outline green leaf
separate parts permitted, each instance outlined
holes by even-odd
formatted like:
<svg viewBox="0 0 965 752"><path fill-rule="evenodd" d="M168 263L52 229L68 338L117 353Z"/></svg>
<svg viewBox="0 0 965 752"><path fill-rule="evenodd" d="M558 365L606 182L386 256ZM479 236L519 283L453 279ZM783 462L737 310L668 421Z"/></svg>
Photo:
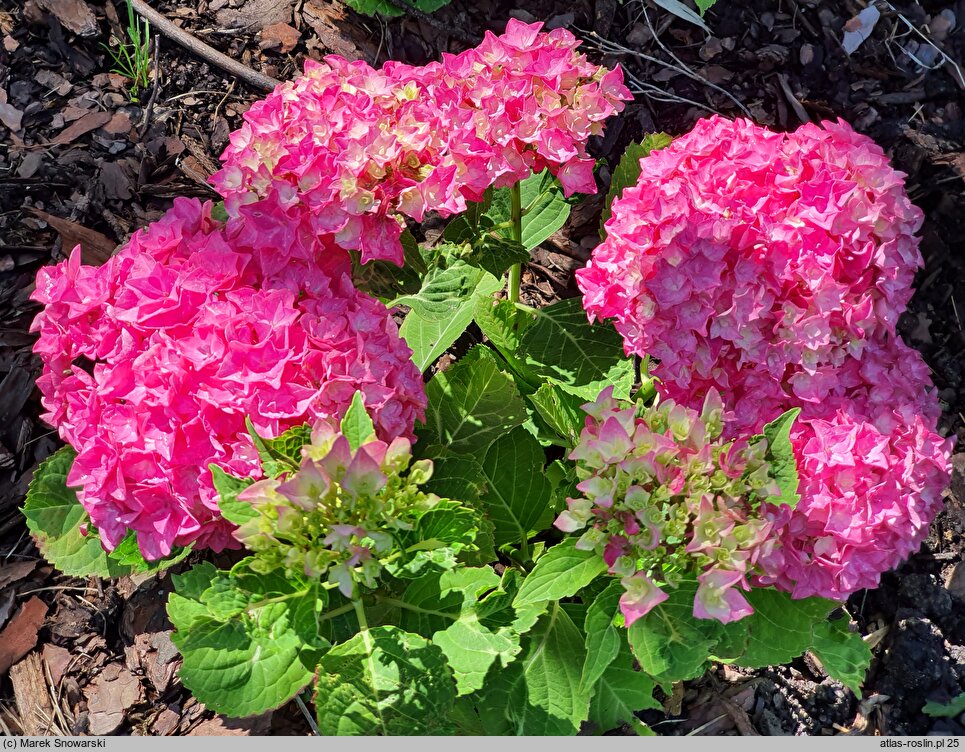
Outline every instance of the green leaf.
<svg viewBox="0 0 965 752"><path fill-rule="evenodd" d="M812 626L824 619L836 605L831 601L819 598L793 600L789 594L770 588L756 588L743 594L754 609L754 613L742 620L749 632L747 651L736 660L737 665L756 668L787 663L800 655L812 645Z"/></svg>
<svg viewBox="0 0 965 752"><path fill-rule="evenodd" d="M361 265L360 254L352 251L353 275L354 286L388 303L401 295L415 294L420 289L423 277L428 271L417 242L409 231L405 229L400 238L404 251L404 265L400 267L389 261L373 260Z"/></svg>
<svg viewBox="0 0 965 752"><path fill-rule="evenodd" d="M213 710L233 716L253 715L280 706L310 682L326 643L317 635L317 616L324 602L322 593L309 586L300 586L276 575L236 574L218 571L206 563L185 576L173 576L176 592L169 595L168 614L176 630L171 639L184 657L180 677L197 699Z"/></svg>
<svg viewBox="0 0 965 752"><path fill-rule="evenodd" d="M494 526L494 540L497 547L510 543L518 546L526 542L532 533L548 524L549 501L552 487L544 474L545 455L538 442L522 428L516 428L495 441L486 452L482 465L486 488L479 501Z"/></svg>
<svg viewBox="0 0 965 752"><path fill-rule="evenodd" d="M702 18L710 8L715 4L717 0L694 0L700 13Z"/></svg>
<svg viewBox="0 0 965 752"><path fill-rule="evenodd" d="M357 450L360 446L376 438L374 424L366 409L361 392L356 391L349 407L340 424L340 431L346 438L353 451Z"/></svg>
<svg viewBox="0 0 965 752"><path fill-rule="evenodd" d="M437 320L428 320L421 316L414 310L408 313L400 329L400 334L413 352L412 359L423 372L460 337L472 321L477 299L490 299L492 294L503 287L504 282L487 273L483 273L472 295L465 299L447 316Z"/></svg>
<svg viewBox="0 0 965 752"><path fill-rule="evenodd" d="M793 508L800 501L800 496L797 492L800 482L796 460L790 438L790 431L794 421L801 411L799 407L787 411L774 421L765 425L763 429L763 435L768 443L766 457L771 467L771 473L782 492L781 498L768 498L769 503L787 505Z"/></svg>
<svg viewBox="0 0 965 752"><path fill-rule="evenodd" d="M624 723L632 723L636 721L635 712L644 709L661 709L661 704L652 696L656 685L654 681L644 673L633 668L633 656L626 644L621 639L616 659L608 665L596 683L591 701L589 720L595 724L599 733L617 728Z"/></svg>
<svg viewBox="0 0 965 752"><path fill-rule="evenodd" d="M491 234L485 233L472 244L470 254L461 256L467 263L484 270L497 277L505 273L512 265L528 261L530 257L529 251L520 243L510 239Z"/></svg>
<svg viewBox="0 0 965 752"><path fill-rule="evenodd" d="M847 686L860 698L861 687L871 663L872 657L871 650L859 634L850 632L848 628L848 618L841 618L834 621L824 621L814 627L812 641L812 649L829 675Z"/></svg>
<svg viewBox="0 0 965 752"><path fill-rule="evenodd" d="M571 536L548 550L537 562L533 570L527 575L513 604L516 607L540 601L553 601L574 595L608 569L602 558L594 551L579 550L575 547L578 539Z"/></svg>
<svg viewBox="0 0 965 752"><path fill-rule="evenodd" d="M483 333L506 360L514 371L525 381L529 379L539 383L539 379L534 377L517 357L517 353L523 332L535 319L535 313L527 307L518 305L507 299L494 299L490 297L481 297L476 300L474 311L475 321Z"/></svg>
<svg viewBox="0 0 965 752"><path fill-rule="evenodd" d="M614 580L589 605L584 623L584 631L586 635L586 657L581 676L581 688L588 689L593 687L620 652L620 647L624 641L621 634L613 623L618 607L619 599L624 590L619 581Z"/></svg>
<svg viewBox="0 0 965 752"><path fill-rule="evenodd" d="M947 703L940 703L933 701L929 701L925 703L922 709L925 714L934 717L955 717L962 713L965 713L965 693L961 693Z"/></svg>
<svg viewBox="0 0 965 752"><path fill-rule="evenodd" d="M283 473L291 472L298 469L302 458L301 451L302 447L311 442L311 426L307 424L294 426L273 439L267 439L260 436L255 429L250 419L246 417L246 426L249 433L262 461L262 467L266 477L273 478Z"/></svg>
<svg viewBox="0 0 965 752"><path fill-rule="evenodd" d="M218 201L212 205L210 217L214 220L221 223L225 223L228 219L228 215L223 201Z"/></svg>
<svg viewBox="0 0 965 752"><path fill-rule="evenodd" d="M241 526L253 519L259 517L259 513L248 503L237 499L238 494L254 482L251 478L242 479L229 475L217 465L212 463L209 467L213 480L213 485L219 496L218 505L224 518L235 525Z"/></svg>
<svg viewBox="0 0 965 752"><path fill-rule="evenodd" d="M666 147L671 143L672 137L665 133L647 134L641 143L631 142L627 147L618 165L613 171L601 218L600 236L606 238L605 224L612 214L612 202L620 196L627 187L636 185L641 171L639 163L641 159L649 155L652 151Z"/></svg>
<svg viewBox="0 0 965 752"><path fill-rule="evenodd" d="M380 15L389 18L400 16L404 13L403 9L385 0L346 0L346 4L358 12L371 16ZM410 4L422 12L430 13L448 4L451 0L410 0Z"/></svg>
<svg viewBox="0 0 965 752"><path fill-rule="evenodd" d="M691 679L700 675L703 671L715 641L707 634L719 623L695 619L692 614L696 583L685 582L675 589L666 588L668 598L632 624L628 630L628 639L634 655L645 672L661 683Z"/></svg>
<svg viewBox="0 0 965 752"><path fill-rule="evenodd" d="M184 560L192 551L192 546L174 548L169 556L162 559L151 561L146 560L141 552L137 543L136 534L133 530L129 532L108 556L121 567L129 568L131 572L141 574L160 572Z"/></svg>
<svg viewBox="0 0 965 752"><path fill-rule="evenodd" d="M527 252L538 246L564 225L571 211L571 203L564 197L562 187L547 169L532 175L520 182L521 205L523 209L521 242ZM511 222L511 210L510 187L494 190L492 206L487 213L496 224ZM507 238L510 232L508 228L503 231Z"/></svg>
<svg viewBox="0 0 965 752"><path fill-rule="evenodd" d="M471 457L456 455L442 455L433 459L433 470L431 478L423 487L426 492L435 494L441 497L466 501L471 506L478 506L478 499L487 485L481 464Z"/></svg>
<svg viewBox="0 0 965 752"><path fill-rule="evenodd" d="M485 270L469 265L465 260L455 259L448 267L435 267L429 270L423 281L421 289L417 293L400 297L391 302L388 306L406 305L421 318L427 322L443 321L451 317L461 305L470 300L486 274Z"/></svg>
<svg viewBox="0 0 965 752"><path fill-rule="evenodd" d="M436 505L421 515L412 530L398 534L398 546L403 556L385 565L386 571L397 577L407 579L418 577L427 572L455 567L461 552L476 549L475 542L480 530L481 520L477 511L452 500L440 500Z"/></svg>
<svg viewBox="0 0 965 752"><path fill-rule="evenodd" d="M601 390L611 384L615 386L614 397L628 399L634 378L633 360L624 357L623 340L612 326L589 323L580 298L571 298L535 311L535 322L523 332L518 352L518 356L528 369L540 377L557 383L566 391L587 400L595 400Z"/></svg>
<svg viewBox="0 0 965 752"><path fill-rule="evenodd" d="M502 674L501 681L493 683L497 694L487 693L487 705L507 700L501 711L510 721L517 736L574 735L589 714L589 693L580 687L580 675L585 656L584 638L579 629L559 603L554 603L525 637L522 654Z"/></svg>
<svg viewBox="0 0 965 752"><path fill-rule="evenodd" d="M89 526L87 535L81 534L81 524L89 524L89 516L78 500L74 489L67 486L66 480L76 454L71 447L63 447L48 458L36 470L29 486L23 509L28 528L40 552L53 566L66 575L79 577L94 576L105 578L122 576L131 572L131 568L109 558L93 526Z"/></svg>
<svg viewBox="0 0 965 752"><path fill-rule="evenodd" d="M491 350L477 346L450 368L435 375L426 388L428 399L425 426L416 431L425 445L440 445L454 454L480 455L494 440L526 421L526 409L511 377L500 369Z"/></svg>
<svg viewBox="0 0 965 752"><path fill-rule="evenodd" d="M558 386L550 383L544 383L536 392L527 396L540 416L552 430L556 432L564 441L567 447L574 447L578 441L585 424L586 414L582 409L584 399L568 393Z"/></svg>
<svg viewBox="0 0 965 752"><path fill-rule="evenodd" d="M424 638L391 626L380 626L360 633L344 643L336 646L322 657L315 701L319 730L324 735L426 735L450 733L449 714L455 698L455 687L442 650Z"/></svg>
<svg viewBox="0 0 965 752"><path fill-rule="evenodd" d="M459 695L471 693L482 688L489 668L498 660L503 667L509 664L520 650L519 637L505 627L494 632L481 624L475 614L470 614L453 623L450 627L434 635L431 641L442 649L456 678Z"/></svg>

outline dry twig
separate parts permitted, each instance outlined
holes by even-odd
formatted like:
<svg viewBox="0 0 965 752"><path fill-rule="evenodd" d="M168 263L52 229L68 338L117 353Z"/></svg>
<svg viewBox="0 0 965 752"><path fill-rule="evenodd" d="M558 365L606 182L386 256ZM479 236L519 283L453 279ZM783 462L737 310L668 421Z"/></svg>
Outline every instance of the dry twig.
<svg viewBox="0 0 965 752"><path fill-rule="evenodd" d="M212 48L172 22L149 6L144 0L131 0L132 6L137 14L146 19L161 33L206 61L237 77L254 88L264 91L271 91L281 82L256 71Z"/></svg>

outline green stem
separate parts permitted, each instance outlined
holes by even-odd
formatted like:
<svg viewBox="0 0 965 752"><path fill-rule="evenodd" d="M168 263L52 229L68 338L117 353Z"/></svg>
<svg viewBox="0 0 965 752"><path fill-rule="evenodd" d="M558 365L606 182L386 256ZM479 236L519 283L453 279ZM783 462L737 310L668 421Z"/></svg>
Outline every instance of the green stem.
<svg viewBox="0 0 965 752"><path fill-rule="evenodd" d="M458 616L453 614L431 609L425 609L394 598L376 595L378 601L387 605L392 606L419 613L436 616L454 621L458 620Z"/></svg>
<svg viewBox="0 0 965 752"><path fill-rule="evenodd" d="M318 622L320 623L324 621L332 619L353 610L354 604L350 603L328 612L324 613L318 617Z"/></svg>
<svg viewBox="0 0 965 752"><path fill-rule="evenodd" d="M522 207L520 182L516 182L510 189L511 201L512 239L520 244L522 239ZM521 264L514 264L509 271L509 300L516 304L519 300L521 281Z"/></svg>
<svg viewBox="0 0 965 752"><path fill-rule="evenodd" d="M361 599L356 597L352 602L358 622L366 654L371 683L374 691L377 668L374 658L374 646L369 632L369 628ZM373 697L374 701L373 705L379 718L379 723L384 733L387 733L383 716L381 710L378 697Z"/></svg>

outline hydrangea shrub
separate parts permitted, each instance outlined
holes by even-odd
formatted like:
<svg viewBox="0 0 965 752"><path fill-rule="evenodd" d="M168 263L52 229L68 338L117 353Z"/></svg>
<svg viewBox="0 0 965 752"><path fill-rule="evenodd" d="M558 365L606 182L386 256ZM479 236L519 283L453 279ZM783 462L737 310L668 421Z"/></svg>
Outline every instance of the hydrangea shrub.
<svg viewBox="0 0 965 752"><path fill-rule="evenodd" d="M99 269L83 267L77 254L39 274L35 299L46 306L35 322L45 416L69 444L38 469L24 508L44 555L70 574L112 575L176 566L189 550L245 548L230 569L204 561L176 572L168 606L184 684L210 709L238 716L262 713L298 696L324 734L566 734L641 725L634 711L661 707L653 692L701 675L715 659L751 668L785 663L810 650L831 676L858 693L872 654L836 602L914 551L940 504L950 445L935 432L938 410L922 359L894 331L920 261L915 234L921 219L880 150L841 122L779 135L748 123L712 118L674 142L661 133L637 145L615 171L607 209L606 238L577 280L584 297L536 309L519 303L519 264L566 221L572 202L597 188L587 142L629 97L620 73L588 62L571 33L514 21L476 47L422 67L389 62L380 69L330 56L250 109L213 180L225 207L182 200ZM432 213L451 218L438 241L418 243L406 225ZM472 341L464 354L421 377L453 343ZM472 321L484 337L461 337Z"/></svg>

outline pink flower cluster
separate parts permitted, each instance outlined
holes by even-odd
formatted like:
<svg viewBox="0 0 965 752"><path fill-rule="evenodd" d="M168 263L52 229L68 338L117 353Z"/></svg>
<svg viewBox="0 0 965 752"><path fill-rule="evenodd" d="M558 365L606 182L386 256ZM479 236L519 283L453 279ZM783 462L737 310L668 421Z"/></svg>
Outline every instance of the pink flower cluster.
<svg viewBox="0 0 965 752"><path fill-rule="evenodd" d="M547 167L558 176L568 196L575 191L594 192L593 161L585 152L586 139L602 132L602 121L623 108L622 100L631 99L619 69L612 71L594 65L575 50L579 43L566 29L540 33L541 24L528 25L512 19L501 37L489 33L478 47L420 68L390 61L381 69L329 55L323 64L307 61L304 76L283 85L249 110L222 157L225 166L210 181L224 198L228 214L256 223L275 217L290 221L306 211L317 234L331 237L340 248L360 250L362 260L385 259L402 265L401 213L420 222L428 210L447 216L464 211L467 201L480 201L487 187L509 185Z"/></svg>
<svg viewBox="0 0 965 752"><path fill-rule="evenodd" d="M766 460L767 442L721 441L723 404L717 391L709 391L700 414L670 400L645 409L613 399L611 386L595 402L582 407L589 414L579 441L569 458L577 461L581 498L567 499L568 509L559 515L554 525L567 533L591 526L576 543L578 549L599 551L611 573L620 576L625 590L619 602L627 627L669 597L661 586L677 587L684 579L697 580L693 616L728 623L754 613L741 590L749 590L754 581L780 573L784 558L773 532L787 520L788 508L766 503L769 497L781 495Z"/></svg>
<svg viewBox="0 0 965 752"><path fill-rule="evenodd" d="M842 122L807 125L790 134L774 133L744 120L732 122L715 116L642 161L640 181L614 203L607 238L577 277L589 318L614 318L628 353L649 354L660 361L653 369L661 393L693 407L714 387L726 398L728 432L736 436L756 431L792 406L803 408L792 437L801 468L803 498L781 535L788 564L777 582L800 598L814 594L840 599L859 588L876 586L880 575L919 546L940 506L950 448L935 432L937 409L922 359L898 341L894 327L912 294L911 283L921 261L916 236L922 213L907 200L901 174L892 169L880 147Z"/></svg>
<svg viewBox="0 0 965 752"><path fill-rule="evenodd" d="M69 477L107 548L114 548L131 528L146 559L164 557L173 546L190 544L220 549L232 543L231 526L220 519L208 463L241 477L258 473L258 457L244 423L248 415L261 435L273 437L295 424L344 413L359 389L381 437L411 436L415 419L422 417L426 401L421 376L384 305L354 289L348 276L307 264L269 274L262 266L264 243L272 242L271 254L320 254L318 242L295 227L284 228L257 247L238 240L238 227L211 220L211 205L179 198L168 215L138 234L102 267L81 266L77 248L67 262L41 270L33 298L46 305L32 327L41 334L35 348L46 366L39 382L47 419L78 452Z"/></svg>

